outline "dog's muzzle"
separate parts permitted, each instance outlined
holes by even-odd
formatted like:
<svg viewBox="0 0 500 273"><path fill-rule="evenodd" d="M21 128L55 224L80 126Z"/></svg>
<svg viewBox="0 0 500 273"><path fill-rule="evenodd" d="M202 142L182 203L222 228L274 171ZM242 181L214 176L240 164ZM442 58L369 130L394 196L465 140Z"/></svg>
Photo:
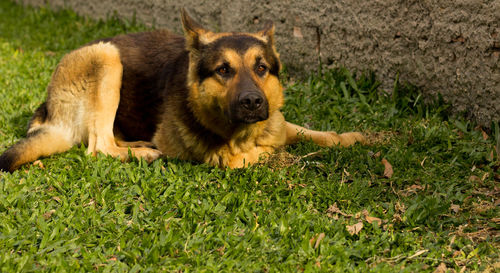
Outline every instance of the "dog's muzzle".
<svg viewBox="0 0 500 273"><path fill-rule="evenodd" d="M237 121L249 124L268 119L268 104L267 100L264 95L260 92L256 91L246 91L248 92L243 92L238 96L234 111L235 114L234 119Z"/></svg>

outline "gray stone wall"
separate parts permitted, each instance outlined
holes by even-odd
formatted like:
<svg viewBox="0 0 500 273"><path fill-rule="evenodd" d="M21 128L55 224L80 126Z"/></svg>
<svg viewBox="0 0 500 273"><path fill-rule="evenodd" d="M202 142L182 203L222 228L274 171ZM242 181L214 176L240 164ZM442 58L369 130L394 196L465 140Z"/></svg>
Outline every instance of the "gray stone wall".
<svg viewBox="0 0 500 273"><path fill-rule="evenodd" d="M329 66L342 66L359 71L374 70L382 81L385 88L390 89L397 74L401 79L421 87L425 94L432 95L440 92L446 100L452 103L455 112L463 112L481 124L488 126L492 121L500 121L500 0L479 1L475 0L334 0L327 1L313 0L280 1L258 0L184 1L158 0L16 0L22 3L36 6L48 4L55 8L65 7L95 18L103 18L115 12L121 17L129 19L134 16L141 22L159 27L167 27L181 34L179 11L181 7L186 7L193 17L212 30L256 31L264 20L275 21L278 47L282 60L293 74L306 73L316 69L319 63Z"/></svg>

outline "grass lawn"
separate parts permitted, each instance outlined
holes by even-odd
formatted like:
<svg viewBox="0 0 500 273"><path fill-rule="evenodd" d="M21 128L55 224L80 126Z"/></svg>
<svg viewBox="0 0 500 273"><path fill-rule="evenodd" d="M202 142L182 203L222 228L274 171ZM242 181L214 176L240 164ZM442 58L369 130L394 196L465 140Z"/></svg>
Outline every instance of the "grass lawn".
<svg viewBox="0 0 500 273"><path fill-rule="evenodd" d="M390 95L379 87L373 74L353 74L344 69L327 70L300 82L284 76L287 98L283 112L288 120L314 129L369 132L372 145L324 149L307 142L286 149L296 157L275 158L272 164L234 170L214 168L205 165L171 159L158 160L149 165L141 161L124 162L100 155L96 158L85 155L85 147L76 147L66 153L49 157L10 174L0 173L0 272L59 271L73 272L104 271L156 272L161 271L250 271L293 272L300 271L351 272L459 272L499 270L500 187L499 134L498 122L486 131L465 120L447 117L447 105L439 101L424 105L416 89L396 83ZM100 22L80 17L69 11L53 12L46 9L23 8L5 0L0 0L0 153L24 136L29 117L46 96L45 88L58 61L68 51L94 39L146 29L140 25L112 20Z"/></svg>

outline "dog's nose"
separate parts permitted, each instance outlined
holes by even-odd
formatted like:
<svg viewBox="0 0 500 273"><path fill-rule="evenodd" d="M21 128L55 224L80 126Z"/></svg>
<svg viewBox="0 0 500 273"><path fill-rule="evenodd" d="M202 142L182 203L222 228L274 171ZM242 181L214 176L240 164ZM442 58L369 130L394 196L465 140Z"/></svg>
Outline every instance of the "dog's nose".
<svg viewBox="0 0 500 273"><path fill-rule="evenodd" d="M248 93L242 94L239 98L239 102L241 106L248 110L252 110L251 111L259 109L262 105L264 101L264 99L261 94L260 94L256 92L250 92Z"/></svg>

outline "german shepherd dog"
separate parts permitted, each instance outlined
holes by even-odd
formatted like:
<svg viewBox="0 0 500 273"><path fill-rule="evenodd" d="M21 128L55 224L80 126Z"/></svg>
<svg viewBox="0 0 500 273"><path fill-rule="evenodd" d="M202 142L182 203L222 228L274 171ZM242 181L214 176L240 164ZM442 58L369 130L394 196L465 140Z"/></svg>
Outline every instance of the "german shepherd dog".
<svg viewBox="0 0 500 273"><path fill-rule="evenodd" d="M283 88L279 80L280 63L274 40L274 25L270 22L258 33L215 33L203 28L182 9L181 13L184 36L179 36L164 30L118 36L93 42L69 53L60 61L47 88L48 93L47 100L35 112L28 125L27 136L5 151L0 157L0 170L12 172L24 164L45 156L66 151L82 142L88 146L88 154L94 155L98 152L125 160L131 155L149 162L163 156L197 161L220 167L241 168L257 162L283 145L295 143L303 139L328 147L336 145L348 146L365 140L363 135L357 132L343 133L313 131L285 121L280 109L284 102Z"/></svg>

